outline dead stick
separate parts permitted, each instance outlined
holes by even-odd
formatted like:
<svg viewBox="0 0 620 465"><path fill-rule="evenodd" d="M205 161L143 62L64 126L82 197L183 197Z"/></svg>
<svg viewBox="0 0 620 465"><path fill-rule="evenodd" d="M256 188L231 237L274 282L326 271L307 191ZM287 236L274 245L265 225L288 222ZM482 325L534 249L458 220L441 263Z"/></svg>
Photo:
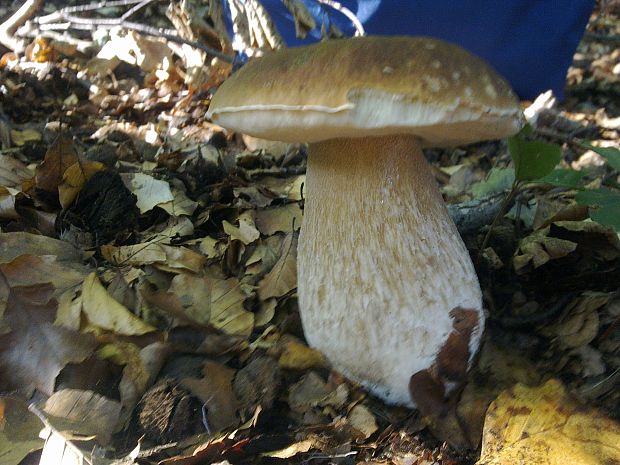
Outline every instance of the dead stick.
<svg viewBox="0 0 620 465"><path fill-rule="evenodd" d="M41 6L44 0L27 0L15 13L2 24L0 26L0 44L1 44L15 52L21 52L24 47L24 42L14 37L16 30L28 20Z"/></svg>

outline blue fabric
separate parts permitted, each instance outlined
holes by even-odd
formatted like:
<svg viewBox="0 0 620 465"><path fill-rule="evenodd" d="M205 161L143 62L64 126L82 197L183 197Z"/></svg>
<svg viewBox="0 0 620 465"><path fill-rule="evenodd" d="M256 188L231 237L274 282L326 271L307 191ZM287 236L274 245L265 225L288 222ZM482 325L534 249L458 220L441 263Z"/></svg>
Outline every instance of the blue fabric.
<svg viewBox="0 0 620 465"><path fill-rule="evenodd" d="M457 43L485 59L501 74L507 78L521 98L531 99L550 88L562 99L567 70L594 6L594 0L402 0L339 0L340 4L352 11L362 23L368 35L427 35ZM296 46L320 40L321 23L328 27L333 22L345 35L352 36L355 30L350 21L339 12L314 0L303 0L319 25L304 41L296 38L292 16L280 0L260 0L262 4L272 16L277 28L289 46Z"/></svg>

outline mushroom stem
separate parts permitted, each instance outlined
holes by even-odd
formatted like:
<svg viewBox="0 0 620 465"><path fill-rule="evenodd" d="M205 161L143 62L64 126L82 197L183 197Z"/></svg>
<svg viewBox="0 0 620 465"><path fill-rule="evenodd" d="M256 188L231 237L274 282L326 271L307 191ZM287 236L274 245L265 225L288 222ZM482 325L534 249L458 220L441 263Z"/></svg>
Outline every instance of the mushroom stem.
<svg viewBox="0 0 620 465"><path fill-rule="evenodd" d="M412 374L433 367L441 350L454 328L450 312L457 307L476 310L478 323L469 340L469 354L463 354L463 364L468 366L478 346L484 322L479 284L470 257L448 213L417 138L409 135L399 135L348 139L334 139L311 144L307 170L305 214L298 252L299 300L301 317L307 341L326 355L334 367L390 403L414 406L408 387Z"/></svg>

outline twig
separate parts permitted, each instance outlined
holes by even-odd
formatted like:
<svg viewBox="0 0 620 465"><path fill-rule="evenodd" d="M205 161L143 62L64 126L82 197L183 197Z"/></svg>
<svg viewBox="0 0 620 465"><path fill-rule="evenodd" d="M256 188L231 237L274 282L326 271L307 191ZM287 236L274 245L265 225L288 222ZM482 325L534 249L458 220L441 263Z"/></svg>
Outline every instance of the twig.
<svg viewBox="0 0 620 465"><path fill-rule="evenodd" d="M62 20L62 23L54 23L50 22L52 14L42 18L35 18L34 22L40 25L41 29L48 30L66 30L70 28L84 30L109 29L118 27L139 32L151 36L163 38L172 42L183 44L202 50L208 54L230 63L234 63L234 57L207 46L199 42L184 39L175 33L177 31L170 29L162 29L153 27L139 23L125 21L121 18L110 19L94 18L92 19L79 17L67 14L61 10L53 14L53 20Z"/></svg>
<svg viewBox="0 0 620 465"><path fill-rule="evenodd" d="M491 223L502 207L504 193L493 194L480 199L473 200L456 204L451 204L447 206L448 212L457 227L460 234L465 235L473 233L481 229L482 227Z"/></svg>
<svg viewBox="0 0 620 465"><path fill-rule="evenodd" d="M489 241L494 229L497 225L501 219L506 213L509 207L518 193L521 186L521 181L515 180L512 185L511 189L507 196L505 197L488 230L483 240L478 253L477 260L479 262Z"/></svg>
<svg viewBox="0 0 620 465"><path fill-rule="evenodd" d="M355 36L362 36L366 35L365 30L362 24L354 13L349 9L338 2L334 0L317 0L319 3L324 4L336 10L342 14L350 20L356 29L356 33Z"/></svg>
<svg viewBox="0 0 620 465"><path fill-rule="evenodd" d="M146 6L151 3L158 0L143 0L138 4L136 5L131 8L121 16L121 20L126 20L138 11Z"/></svg>
<svg viewBox="0 0 620 465"><path fill-rule="evenodd" d="M22 25L39 9L43 2L43 0L27 0L13 15L2 24L0 26L0 44L1 44L15 52L21 52L25 45L23 41L15 38L14 35L18 28Z"/></svg>
<svg viewBox="0 0 620 465"><path fill-rule="evenodd" d="M66 7L47 15L39 17L36 19L39 24L42 24L56 21L62 18L62 14L73 13L77 13L96 10L103 8L110 7L126 6L140 3L144 0L103 0L98 2L70 7Z"/></svg>

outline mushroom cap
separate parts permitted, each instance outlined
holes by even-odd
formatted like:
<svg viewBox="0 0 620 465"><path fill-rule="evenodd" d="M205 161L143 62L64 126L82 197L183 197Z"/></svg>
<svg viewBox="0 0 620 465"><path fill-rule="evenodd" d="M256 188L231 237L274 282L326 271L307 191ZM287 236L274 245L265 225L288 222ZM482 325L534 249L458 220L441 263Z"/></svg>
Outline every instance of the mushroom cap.
<svg viewBox="0 0 620 465"><path fill-rule="evenodd" d="M424 146L444 146L465 144L488 139L497 139L516 133L523 124L517 98L506 81L481 59L456 45L432 38L400 36L396 37L368 36L364 37L328 41L305 47L279 50L251 61L223 83L212 99L207 116L222 126L261 138L293 142L314 142L341 137L377 136L395 134L415 134Z"/></svg>

